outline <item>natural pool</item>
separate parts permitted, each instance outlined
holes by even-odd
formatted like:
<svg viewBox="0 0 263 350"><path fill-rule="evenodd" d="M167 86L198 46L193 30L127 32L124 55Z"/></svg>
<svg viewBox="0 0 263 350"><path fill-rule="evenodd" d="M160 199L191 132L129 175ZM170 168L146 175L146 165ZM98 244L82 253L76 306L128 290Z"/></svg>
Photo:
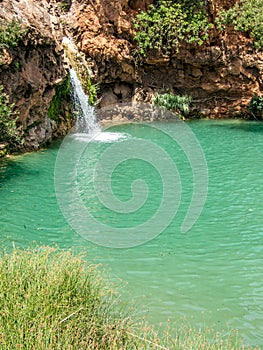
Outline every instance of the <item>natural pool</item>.
<svg viewBox="0 0 263 350"><path fill-rule="evenodd" d="M147 314L149 319L155 323L163 322L168 319L173 322L186 318L193 325L209 325L216 329L237 328L248 344L263 346L263 273L263 181L262 177L263 151L263 124L258 122L232 121L214 121L202 120L188 123L199 141L206 158L209 175L209 181L207 201L199 219L188 233L181 233L180 228L186 213L193 189L193 179L190 165L181 149L173 148L182 184L182 196L179 209L174 219L162 234L145 244L130 249L112 249L94 245L72 230L63 216L57 203L54 182L54 167L60 143L39 152L3 159L0 163L0 225L1 241L3 245L29 246L34 241L44 244L51 244L55 243L64 248L74 247L78 250L86 250L92 259L103 264L115 280L121 279L129 284L122 291L124 300L134 300L143 315ZM112 187L122 201L129 200L131 196L129 188L131 183L136 177L142 178L149 184L149 196L147 204L130 218L126 215L117 216L101 205L97 199L89 180L85 178L90 172L81 166L87 162L92 165L96 161L96 157L113 142L121 142L121 138L116 141L112 140L99 140L89 145L79 163L79 193L85 204L94 215L105 223L111 223L117 227L135 226L151 216L158 208L162 195L161 178L156 171L140 160L133 159L127 164L120 164L113 177ZM151 139L172 149L174 145L169 146L169 141L156 131L149 135L149 128L145 125L127 124L113 127L111 131L132 139ZM171 128L175 128L177 123L166 123Z"/></svg>

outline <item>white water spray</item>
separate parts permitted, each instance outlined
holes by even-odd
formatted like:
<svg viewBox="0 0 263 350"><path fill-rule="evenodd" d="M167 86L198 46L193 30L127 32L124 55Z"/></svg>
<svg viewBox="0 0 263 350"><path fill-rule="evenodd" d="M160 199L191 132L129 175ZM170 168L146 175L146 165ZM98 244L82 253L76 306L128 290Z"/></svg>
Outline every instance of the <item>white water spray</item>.
<svg viewBox="0 0 263 350"><path fill-rule="evenodd" d="M70 70L70 79L72 87L72 95L74 106L76 117L76 131L80 133L94 134L100 132L100 128L98 123L97 123L95 114L94 109L88 102L88 98L83 89L75 71L72 67Z"/></svg>
<svg viewBox="0 0 263 350"><path fill-rule="evenodd" d="M72 67L70 70L70 79L72 87L72 95L76 117L76 131L74 134L74 139L83 142L89 142L92 140L98 142L105 142L109 143L119 141L131 137L125 133L111 132L102 131L96 119L94 107L89 104L88 98L83 89L75 71Z"/></svg>

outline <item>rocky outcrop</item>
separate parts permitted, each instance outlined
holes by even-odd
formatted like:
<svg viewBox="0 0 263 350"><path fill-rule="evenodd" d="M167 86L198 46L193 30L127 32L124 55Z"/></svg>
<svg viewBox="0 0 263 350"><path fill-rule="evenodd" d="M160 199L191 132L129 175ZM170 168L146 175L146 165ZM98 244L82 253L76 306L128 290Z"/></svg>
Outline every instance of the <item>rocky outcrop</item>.
<svg viewBox="0 0 263 350"><path fill-rule="evenodd" d="M28 149L36 149L58 136L65 134L72 124L69 114L69 104L65 101L51 110L56 110L56 116L49 112L56 92L68 75L67 65L64 60L62 37L66 35L71 37L81 54L76 60L84 55L86 60L84 70L91 74L93 81L100 84L100 106L104 107L121 102L139 101L150 102L155 92L170 91L174 93L191 95L193 99L192 114L209 117L246 117L248 113L248 104L254 94L262 95L263 53L255 51L252 41L248 36L235 31L230 27L224 32L219 32L215 29L211 30L208 42L202 45L182 46L179 51L167 56L162 55L158 52L151 52L141 66L134 58L133 19L138 11L147 9L154 0L13 0L1 0L0 20L6 23L13 19L20 20L28 31L17 47L10 48L2 47L0 54L0 82L19 114L19 123L23 128L25 140L24 147ZM236 1L216 0L207 0L211 22L222 8L228 8Z"/></svg>
<svg viewBox="0 0 263 350"><path fill-rule="evenodd" d="M200 47L195 45L182 47L179 52L167 57L155 52L148 56L142 66L137 65L133 57L134 45L132 41L133 31L132 21L136 13L141 9L147 8L152 1L105 0L79 1L72 2L71 17L75 19L72 25L72 32L80 50L93 62L94 79L101 84L102 99L100 103L104 106L117 102L133 100L150 100L155 91L163 91L168 89L177 94L185 94L193 96L193 103L192 114L210 117L244 117L248 115L248 105L251 98L254 94L262 94L263 54L254 50L252 40L230 28L222 33L212 29L208 42ZM208 2L211 21L221 9L230 7L236 1L212 0Z"/></svg>
<svg viewBox="0 0 263 350"><path fill-rule="evenodd" d="M42 0L22 0L18 1L4 0L1 4L0 20L7 23L14 19L21 20L24 28L27 28L27 32L18 46L10 48L3 48L0 57L0 82L4 87L5 92L10 96L10 102L15 103L15 108L19 113L19 123L23 128L25 141L23 147L27 149L36 149L60 135L65 133L71 125L71 121L67 116L67 107L65 104L58 115L49 117L47 112L57 87L65 80L67 73L64 62L63 51L61 44L63 33L63 29L59 19L59 9L55 2Z"/></svg>

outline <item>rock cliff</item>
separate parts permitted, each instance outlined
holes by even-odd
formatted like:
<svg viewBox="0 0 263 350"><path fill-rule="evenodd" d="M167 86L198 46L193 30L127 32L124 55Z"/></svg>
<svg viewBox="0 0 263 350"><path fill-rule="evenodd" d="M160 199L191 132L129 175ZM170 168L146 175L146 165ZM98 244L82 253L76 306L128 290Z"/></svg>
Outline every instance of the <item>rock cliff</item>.
<svg viewBox="0 0 263 350"><path fill-rule="evenodd" d="M63 53L62 36L70 36L85 57L91 72L93 81L100 83L101 106L134 100L143 101L150 101L155 91L159 92L169 90L177 94L191 95L193 99L192 114L209 117L246 117L248 104L254 94L262 94L263 53L255 51L252 40L244 34L235 31L230 27L225 31L220 33L214 29L210 34L209 41L201 46L182 46L179 52L167 57L154 52L140 65L134 60L133 18L140 11L148 8L153 0L33 0L0 0L0 20L8 22L14 19L22 20L23 26L27 28L27 33L17 48L2 48L0 58L0 81L20 115L19 122L22 126L25 134L25 148L36 149L56 137L65 133L72 124L69 116L69 107L65 100L58 110L58 115L52 116L48 111L58 87L65 81L68 72ZM209 14L212 21L220 9L228 7L236 1L222 1L208 0Z"/></svg>
<svg viewBox="0 0 263 350"><path fill-rule="evenodd" d="M208 42L201 46L196 45L181 47L180 51L171 57L160 56L156 52L146 59L143 65L137 65L133 57L133 28L132 21L135 15L139 10L147 8L152 1L120 0L106 0L78 1L74 0L71 8L72 32L80 50L93 62L94 79L101 84L102 100L100 105L104 106L118 101L139 100L150 100L155 91L163 91L168 89L177 94L185 94L193 96L193 113L208 117L245 117L248 113L247 107L253 94L262 94L263 54L254 50L252 40L245 35L230 28L221 33L212 29ZM210 16L212 20L222 8L228 8L236 1L208 1Z"/></svg>
<svg viewBox="0 0 263 350"><path fill-rule="evenodd" d="M18 46L2 49L0 57L0 82L19 114L19 124L21 124L24 131L24 143L22 147L26 149L36 149L50 141L57 136L65 133L70 125L70 121L66 116L66 111L68 107L64 105L65 109L61 108L60 115L54 116L54 120L48 116L48 110L56 89L65 79L68 74L65 65L61 43L63 34L63 27L59 19L59 9L55 2L42 1L38 0L25 0L15 1L5 0L0 3L1 8L0 15L1 22L7 23L13 20L18 20L22 21L22 25L27 31L22 41L20 41Z"/></svg>

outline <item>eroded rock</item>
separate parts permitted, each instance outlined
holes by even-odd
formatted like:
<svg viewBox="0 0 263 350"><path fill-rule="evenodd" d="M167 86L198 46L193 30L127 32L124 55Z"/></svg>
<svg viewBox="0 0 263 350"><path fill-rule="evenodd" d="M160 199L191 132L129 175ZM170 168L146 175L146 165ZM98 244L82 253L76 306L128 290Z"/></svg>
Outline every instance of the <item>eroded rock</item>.
<svg viewBox="0 0 263 350"><path fill-rule="evenodd" d="M4 0L1 4L1 10L0 19L7 23L14 19L21 20L23 24L23 28L27 28L27 32L17 47L3 48L0 59L0 82L4 87L4 91L10 96L10 102L15 104L15 108L19 114L19 121L23 128L25 141L22 147L26 149L37 149L51 140L59 134L65 133L64 127L60 128L65 114L63 110L59 111L59 115L54 115L54 120L50 119L47 113L52 99L55 93L55 88L63 82L67 75L67 70L65 69L63 51L61 43L63 34L63 29L58 16L59 10L54 1L36 0L22 0L18 1Z"/></svg>
<svg viewBox="0 0 263 350"><path fill-rule="evenodd" d="M223 117L242 116L248 112L248 103L254 94L262 94L263 54L254 50L252 40L245 35L235 31L229 27L225 32L218 32L214 27L211 31L209 41L201 46L195 45L183 46L170 57L157 52L150 53L144 62L143 66L137 65L133 56L134 44L132 40L133 29L132 20L138 11L147 9L152 1L133 1L101 0L81 2L74 0L72 8L76 20L73 32L80 47L88 58L90 58L96 62L96 72L95 81L102 83L102 94L108 91L114 94L113 87L115 83L127 83L132 87L131 100L149 100L149 88L154 91L163 92L170 91L176 94L185 94L193 96L193 115L198 112L207 117ZM207 4L209 11L209 17L213 20L222 8L227 9L234 5L234 1L219 0L221 1L209 0ZM119 103L122 97L116 92ZM93 20L94 25L90 25Z"/></svg>

